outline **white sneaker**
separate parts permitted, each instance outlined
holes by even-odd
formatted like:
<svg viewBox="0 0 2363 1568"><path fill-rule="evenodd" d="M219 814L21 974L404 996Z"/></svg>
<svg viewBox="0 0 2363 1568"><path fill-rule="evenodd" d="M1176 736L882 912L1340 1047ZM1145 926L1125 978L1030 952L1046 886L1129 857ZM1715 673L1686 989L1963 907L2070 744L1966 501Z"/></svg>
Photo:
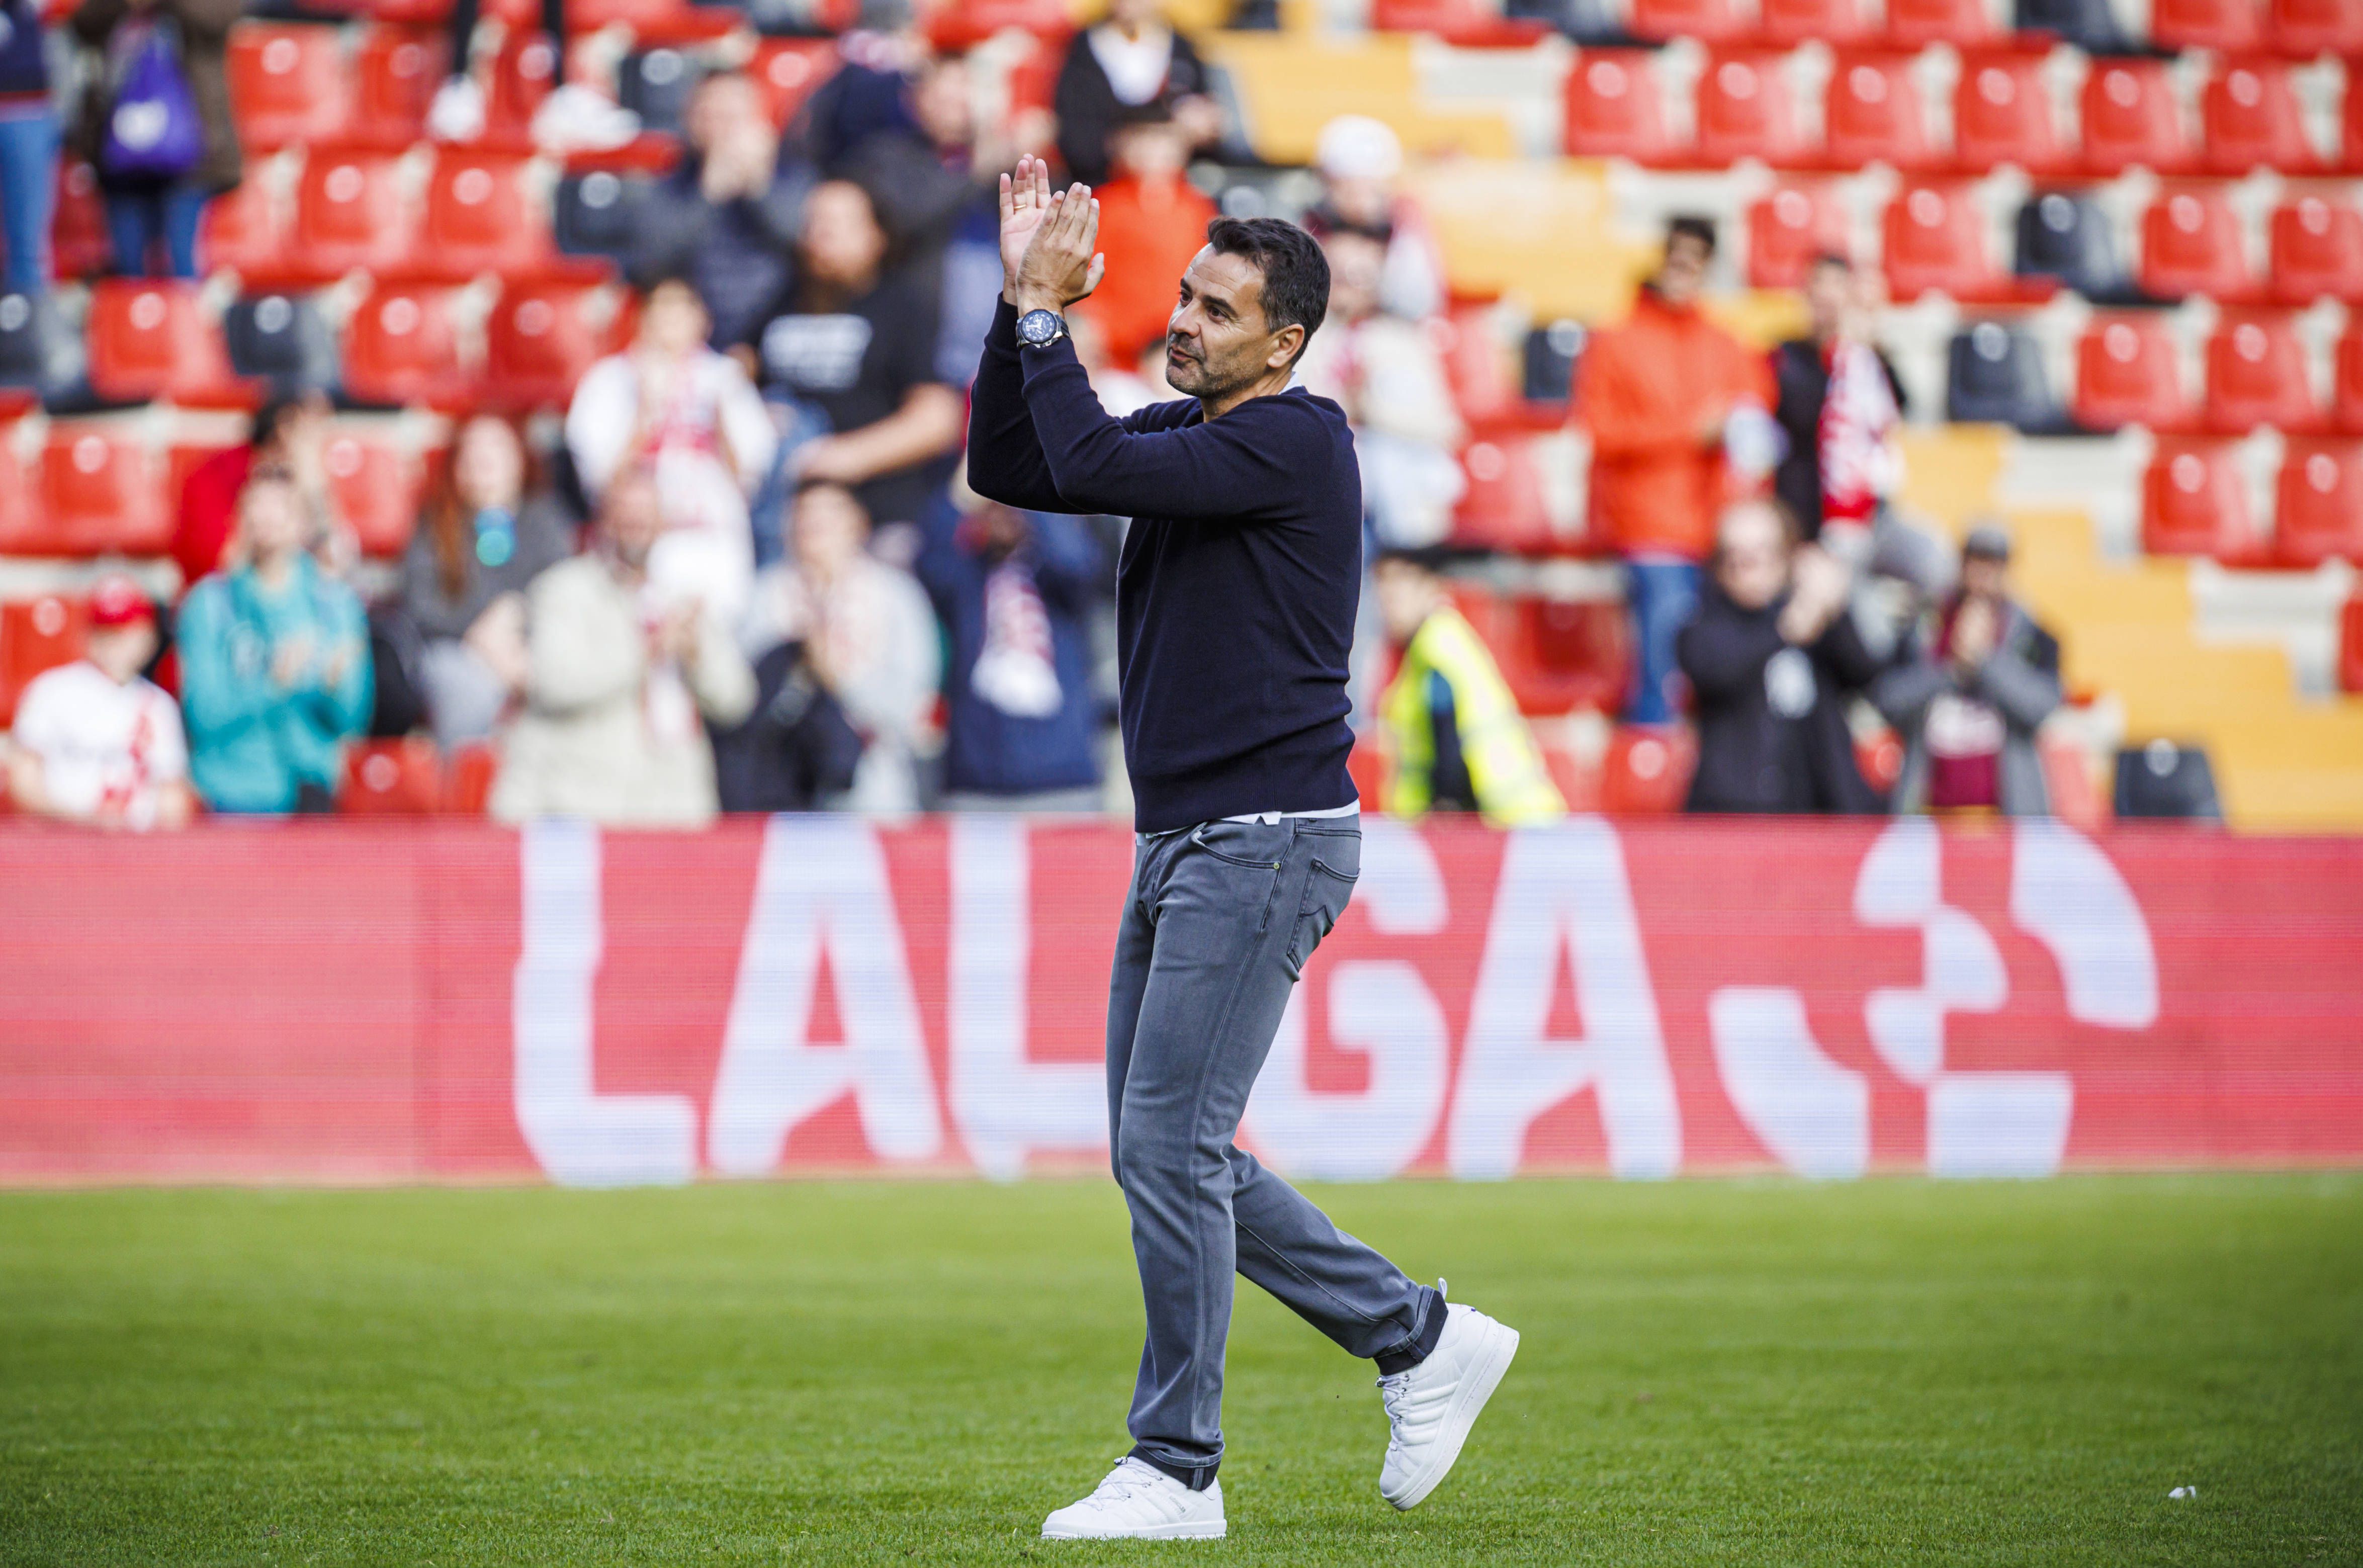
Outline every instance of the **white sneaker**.
<svg viewBox="0 0 2363 1568"><path fill-rule="evenodd" d="M1219 1480L1198 1492L1134 1456L1121 1460L1091 1496L1048 1516L1040 1532L1044 1539L1222 1539L1226 1531Z"/></svg>
<svg viewBox="0 0 2363 1568"><path fill-rule="evenodd" d="M609 150L630 143L640 132L640 117L579 83L566 83L550 93L537 110L530 128L535 143L546 151Z"/></svg>
<svg viewBox="0 0 2363 1568"><path fill-rule="evenodd" d="M1392 1429L1381 1479L1381 1496L1397 1509L1408 1510L1422 1502L1451 1470L1477 1418L1510 1365L1520 1341L1516 1331L1466 1305L1449 1305L1446 1324L1432 1352L1414 1367L1377 1380Z"/></svg>
<svg viewBox="0 0 2363 1568"><path fill-rule="evenodd" d="M481 86L470 77L463 75L449 78L437 92L425 122L431 139L449 143L472 143L483 134L486 117L485 95Z"/></svg>

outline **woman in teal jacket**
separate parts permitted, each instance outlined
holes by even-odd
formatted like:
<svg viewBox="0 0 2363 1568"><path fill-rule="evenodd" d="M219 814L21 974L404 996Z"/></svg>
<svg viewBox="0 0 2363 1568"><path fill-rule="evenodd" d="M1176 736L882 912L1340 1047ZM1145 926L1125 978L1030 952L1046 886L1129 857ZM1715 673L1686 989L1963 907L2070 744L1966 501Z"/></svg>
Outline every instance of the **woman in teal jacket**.
<svg viewBox="0 0 2363 1568"><path fill-rule="evenodd" d="M207 577L190 591L181 608L179 634L183 699L194 782L214 810L236 814L327 809L338 777L342 742L361 731L371 710L372 679L364 610L351 591L319 571L304 547L305 520L298 491L283 472L260 471L240 495L238 541L244 563Z"/></svg>

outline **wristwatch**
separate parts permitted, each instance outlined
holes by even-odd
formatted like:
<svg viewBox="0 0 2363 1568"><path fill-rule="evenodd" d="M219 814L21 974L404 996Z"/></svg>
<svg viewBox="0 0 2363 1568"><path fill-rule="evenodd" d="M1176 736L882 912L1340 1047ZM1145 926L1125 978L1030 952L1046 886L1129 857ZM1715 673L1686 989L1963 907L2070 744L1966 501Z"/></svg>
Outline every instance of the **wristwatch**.
<svg viewBox="0 0 2363 1568"><path fill-rule="evenodd" d="M1050 310L1036 308L1020 317L1015 324L1015 332L1022 347L1047 348L1068 336L1067 325L1061 316Z"/></svg>

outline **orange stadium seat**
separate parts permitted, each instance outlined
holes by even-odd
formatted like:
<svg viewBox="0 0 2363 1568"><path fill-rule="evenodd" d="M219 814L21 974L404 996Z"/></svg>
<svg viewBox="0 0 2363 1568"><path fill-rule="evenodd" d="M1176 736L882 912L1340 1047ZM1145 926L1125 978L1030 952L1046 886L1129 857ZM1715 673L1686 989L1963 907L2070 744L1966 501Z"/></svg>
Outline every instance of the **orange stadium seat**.
<svg viewBox="0 0 2363 1568"><path fill-rule="evenodd" d="M2228 441L2191 438L2161 438L2143 481L2142 547L2151 554L2212 557L2228 565L2262 565L2269 555L2250 510L2246 485Z"/></svg>
<svg viewBox="0 0 2363 1568"><path fill-rule="evenodd" d="M398 272L413 261L414 228L401 190L396 159L387 155L347 150L316 151L306 161L298 183L294 223L289 250L291 266L301 275L333 280L357 269L375 273Z"/></svg>
<svg viewBox="0 0 2363 1568"><path fill-rule="evenodd" d="M2193 159L2165 62L2152 60L2114 59L2094 61L2081 90L2081 161L2088 172L2112 177L2137 165L2163 174L2188 170Z"/></svg>
<svg viewBox="0 0 2363 1568"><path fill-rule="evenodd" d="M1888 53L1840 51L1834 64L1825 92L1825 154L1831 167L1851 171L1868 163L1882 162L1906 172L1930 166L1938 160L1928 132L1926 113L1910 56Z"/></svg>
<svg viewBox="0 0 2363 1568"><path fill-rule="evenodd" d="M1633 36L1658 43L1681 38L1709 44L1736 41L1747 35L1749 20L1735 0L1631 0L1627 26Z"/></svg>
<svg viewBox="0 0 2363 1568"><path fill-rule="evenodd" d="M313 144L336 137L351 118L351 98L334 28L317 24L265 24L250 22L234 28L227 43L226 67L233 114L241 140L251 149L267 150L292 144Z"/></svg>
<svg viewBox="0 0 2363 1568"><path fill-rule="evenodd" d="M1681 811L1696 762L1696 741L1687 727L1659 728L1621 726L1613 732L1603 763L1600 789L1600 808L1613 814L1667 814Z"/></svg>
<svg viewBox="0 0 2363 1568"><path fill-rule="evenodd" d="M2057 279L2038 277L2017 278L1999 271L1991 255L1985 224L1968 186L1955 182L1923 181L1907 183L1889 206L1882 218L1883 265L1890 291L1896 300L1907 302L1935 291L1964 303L2014 303L2041 299L2057 291Z"/></svg>
<svg viewBox="0 0 2363 1568"><path fill-rule="evenodd" d="M2291 58L2310 59L2324 55L2351 56L2363 53L2363 0L2272 0L2268 11L2267 32L2269 44L2278 53Z"/></svg>
<svg viewBox="0 0 2363 1568"><path fill-rule="evenodd" d="M2072 413L2078 424L2093 430L2109 430L2133 423L2163 432L2189 428L2196 414L2183 388L2176 348L2162 320L2153 313L2127 313L2093 321L2078 343L2076 393Z"/></svg>
<svg viewBox="0 0 2363 1568"><path fill-rule="evenodd" d="M2292 438L2287 445L2276 488L2275 557L2280 565L2310 570L2333 558L2363 563L2363 443L2351 439Z"/></svg>
<svg viewBox="0 0 2363 1568"><path fill-rule="evenodd" d="M2271 215L2269 283L2277 302L2302 307L2325 296L2352 302L2363 298L2363 212L2349 202L2307 194L2281 206Z"/></svg>
<svg viewBox="0 0 2363 1568"><path fill-rule="evenodd" d="M597 357L618 350L630 337L627 313L620 310L604 328L595 322L598 291L592 286L563 283L531 283L506 287L485 322L486 360L483 393L490 403L511 410L565 406L576 383Z"/></svg>
<svg viewBox="0 0 2363 1568"><path fill-rule="evenodd" d="M419 29L380 25L368 33L357 55L355 104L350 135L373 146L403 147L424 137L424 122L435 93L444 76L448 47L438 35Z"/></svg>
<svg viewBox="0 0 2363 1568"><path fill-rule="evenodd" d="M1747 276L1750 288L1784 289L1801 286L1814 259L1822 254L1850 255L1851 248L1846 215L1831 185L1817 183L1784 184L1759 198L1747 208Z"/></svg>
<svg viewBox="0 0 2363 1568"><path fill-rule="evenodd" d="M265 181L250 177L208 202L201 220L199 249L200 266L208 273L227 269L248 276L268 276L286 270L284 228Z"/></svg>
<svg viewBox="0 0 2363 1568"><path fill-rule="evenodd" d="M546 217L528 207L522 185L529 166L527 159L448 147L438 150L427 190L416 270L426 275L458 283L491 272L509 280L546 269L557 261Z"/></svg>
<svg viewBox="0 0 2363 1568"><path fill-rule="evenodd" d="M339 512L355 532L363 553L377 557L397 557L406 547L414 529L424 484L421 466L415 459L388 446L349 432L332 435L322 454Z"/></svg>
<svg viewBox="0 0 2363 1568"><path fill-rule="evenodd" d="M1983 0L1889 0L1886 9L1886 40L1892 46L1908 51L1940 43L1967 49L1996 41L2002 34Z"/></svg>
<svg viewBox="0 0 2363 1568"><path fill-rule="evenodd" d="M363 403L446 406L468 401L473 386L460 366L457 341L444 290L422 286L382 284L356 306L348 321L344 348L345 383L349 395Z"/></svg>
<svg viewBox="0 0 2363 1568"><path fill-rule="evenodd" d="M2304 350L2286 315L2250 312L2225 315L2206 347L2205 425L2217 434L2246 435L2261 424L2287 432L2319 428L2324 417L2311 389Z"/></svg>
<svg viewBox="0 0 2363 1568"><path fill-rule="evenodd" d="M775 124L785 127L811 95L837 71L840 59L834 39L782 39L763 40L757 48L748 69L765 95Z"/></svg>
<svg viewBox="0 0 2363 1568"><path fill-rule="evenodd" d="M353 746L347 754L343 783L337 801L338 812L349 815L428 815L438 809L442 795L441 762L433 742L420 736L404 739L367 740Z"/></svg>
<svg viewBox="0 0 2363 1568"><path fill-rule="evenodd" d="M79 597L50 594L28 600L0 605L0 728L10 725L25 689L41 673L82 657L87 632L87 603Z"/></svg>
<svg viewBox="0 0 2363 1568"><path fill-rule="evenodd" d="M2145 293L2169 300L2198 294L2233 302L2255 296L2256 289L2239 219L2219 186L2189 186L2165 194L2144 213L2138 281Z"/></svg>
<svg viewBox="0 0 2363 1568"><path fill-rule="evenodd" d="M1642 162L1660 162L1671 158L1676 150L1668 130L1660 89L1647 51L1624 50L1585 50L1567 74L1564 89L1566 151L1581 157L1621 157Z"/></svg>
<svg viewBox="0 0 2363 1568"><path fill-rule="evenodd" d="M93 289L87 329L92 389L111 401L139 402L159 399L196 406L239 406L254 401L254 392L234 378L219 326L204 316L194 283L107 278Z"/></svg>
<svg viewBox="0 0 2363 1568"><path fill-rule="evenodd" d="M1784 49L1809 42L1840 45L1864 40L1873 35L1872 21L1858 0L1759 0L1756 31L1765 42Z"/></svg>
<svg viewBox="0 0 2363 1568"><path fill-rule="evenodd" d="M2203 90L2202 101L2202 144L2207 167L2222 174L2244 176L2261 166L2286 175L2318 171L2323 163L2305 133L2302 111L2287 70L2277 63L2245 59L2223 64Z"/></svg>
<svg viewBox="0 0 2363 1568"><path fill-rule="evenodd" d="M88 163L69 157L59 161L55 208L51 226L53 273L59 280L86 277L106 270L112 263L112 249L94 172Z"/></svg>
<svg viewBox="0 0 2363 1568"><path fill-rule="evenodd" d="M1549 32L1549 23L1538 18L1514 19L1481 0L1372 0L1370 26L1381 31L1431 34L1459 48L1526 47Z"/></svg>
<svg viewBox="0 0 2363 1568"><path fill-rule="evenodd" d="M172 517L158 458L142 443L113 429L52 423L42 457L40 493L50 537L60 546L59 554L160 554L170 545Z"/></svg>
<svg viewBox="0 0 2363 1568"><path fill-rule="evenodd" d="M1744 158L1755 158L1778 167L1802 161L1809 150L1800 130L1781 55L1751 50L1734 50L1711 57L1695 90L1696 154L1698 161L1711 167L1724 167Z"/></svg>
<svg viewBox="0 0 2363 1568"><path fill-rule="evenodd" d="M2059 168L2069 161L2069 152L2054 122L2049 95L2042 81L2043 57L2025 51L1964 56L1954 98L1954 138L1956 163L1966 172L1982 173L2004 164L2038 173Z"/></svg>
<svg viewBox="0 0 2363 1568"><path fill-rule="evenodd" d="M1459 454L1467 487L1455 513L1452 537L1456 542L1514 553L1543 555L1559 546L1548 506L1541 471L1533 450L1534 435L1522 430L1498 430L1478 434Z"/></svg>
<svg viewBox="0 0 2363 1568"><path fill-rule="evenodd" d="M2339 619L2338 677L2341 689L2352 693L2363 693L2363 595L2349 599L2342 607Z"/></svg>
<svg viewBox="0 0 2363 1568"><path fill-rule="evenodd" d="M2255 49L2258 41L2258 7L2255 0L2152 0L2150 31L2154 43L2172 51L2201 49L2233 54Z"/></svg>

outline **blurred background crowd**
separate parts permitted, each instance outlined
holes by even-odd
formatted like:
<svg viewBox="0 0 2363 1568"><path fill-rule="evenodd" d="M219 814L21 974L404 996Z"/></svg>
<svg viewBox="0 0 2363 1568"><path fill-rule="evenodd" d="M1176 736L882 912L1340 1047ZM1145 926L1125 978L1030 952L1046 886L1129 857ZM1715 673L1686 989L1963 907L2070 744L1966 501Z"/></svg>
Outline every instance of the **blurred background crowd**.
<svg viewBox="0 0 2363 1568"><path fill-rule="evenodd" d="M967 387L999 285L993 184L1026 151L1098 188L1108 281L1076 314L1075 340L1111 413L1163 399L1162 336L1175 281L1217 212L1289 216L1318 236L1332 266L1331 309L1299 373L1356 424L1370 573L1353 671L1365 805L1523 825L1575 810L2204 817L2265 827L2363 825L2362 682L2363 337L2345 325L2363 289L2363 102L2340 93L2363 7L2182 0L2129 17L2099 0L1319 0L1315 3L826 0L0 0L0 713L17 810L139 828L216 814L447 811L686 826L740 810L1128 812L1113 723L1113 581L1125 518L1028 515L978 499L960 479Z"/></svg>

